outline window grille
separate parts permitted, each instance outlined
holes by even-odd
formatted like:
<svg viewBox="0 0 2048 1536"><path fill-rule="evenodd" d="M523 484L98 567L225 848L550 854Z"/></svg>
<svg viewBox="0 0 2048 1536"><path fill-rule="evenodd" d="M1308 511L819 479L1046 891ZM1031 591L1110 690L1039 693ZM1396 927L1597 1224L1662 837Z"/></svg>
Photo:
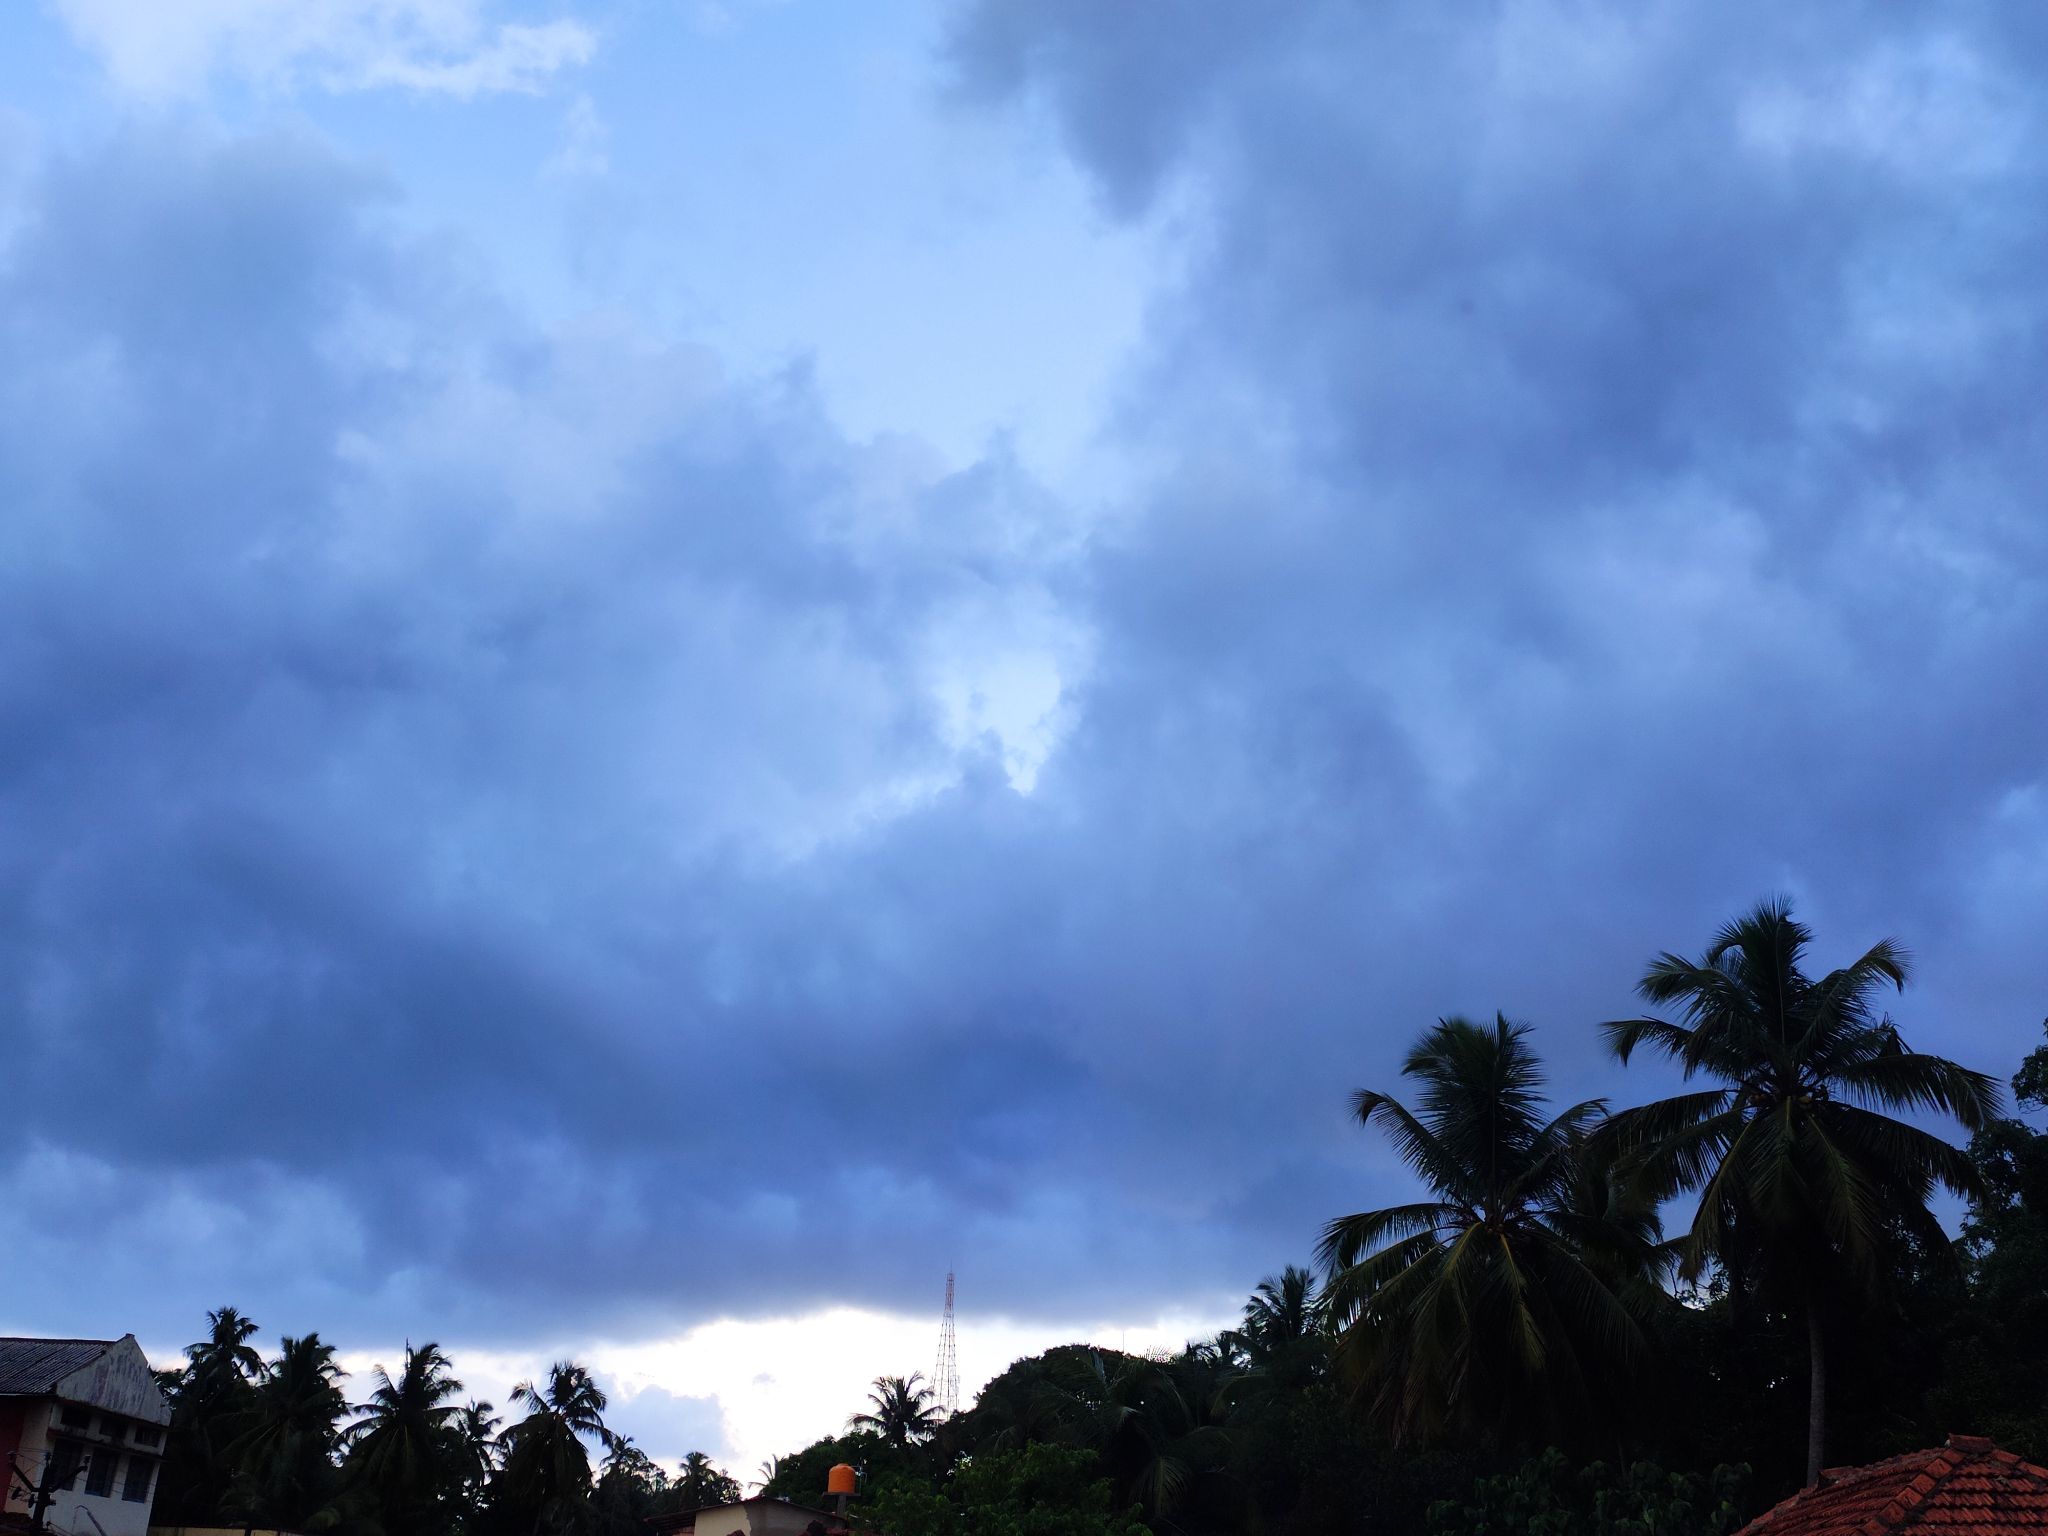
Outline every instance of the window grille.
<svg viewBox="0 0 2048 1536"><path fill-rule="evenodd" d="M92 1453L86 1480L85 1491L88 1495L99 1497L111 1495L118 1456L108 1448L96 1448Z"/></svg>
<svg viewBox="0 0 2048 1536"><path fill-rule="evenodd" d="M75 1479L84 1459L84 1447L78 1442L59 1438L53 1444L49 1457L45 1480L45 1488L52 1492L67 1490Z"/></svg>

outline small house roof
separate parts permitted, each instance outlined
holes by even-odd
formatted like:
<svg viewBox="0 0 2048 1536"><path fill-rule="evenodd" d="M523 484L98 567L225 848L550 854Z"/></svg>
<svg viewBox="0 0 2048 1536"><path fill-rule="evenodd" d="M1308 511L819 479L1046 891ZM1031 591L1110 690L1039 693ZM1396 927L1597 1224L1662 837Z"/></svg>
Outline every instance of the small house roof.
<svg viewBox="0 0 2048 1536"><path fill-rule="evenodd" d="M1905 1454L1865 1466L1825 1471L1819 1484L1793 1495L1745 1526L1739 1536L1881 1536L1907 1530L1932 1536L2044 1536L2048 1531L2048 1470L2030 1463L1980 1437L1950 1435L1944 1447Z"/></svg>
<svg viewBox="0 0 2048 1536"><path fill-rule="evenodd" d="M119 1340L52 1339L0 1336L0 1396L41 1396L50 1394L64 1378L97 1360Z"/></svg>

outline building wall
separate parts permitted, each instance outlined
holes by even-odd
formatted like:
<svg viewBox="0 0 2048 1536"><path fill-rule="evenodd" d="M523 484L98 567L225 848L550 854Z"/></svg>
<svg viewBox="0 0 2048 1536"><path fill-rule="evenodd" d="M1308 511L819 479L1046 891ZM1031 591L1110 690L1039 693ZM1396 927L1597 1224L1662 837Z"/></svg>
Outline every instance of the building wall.
<svg viewBox="0 0 2048 1536"><path fill-rule="evenodd" d="M20 1484L13 1472L12 1457L20 1448L25 1406L20 1401L0 1401L0 1511L11 1507L10 1493Z"/></svg>
<svg viewBox="0 0 2048 1536"><path fill-rule="evenodd" d="M47 1425L54 1405L48 1399L22 1400L15 1405L14 1461L26 1475L40 1483L45 1471L48 1447ZM3 1507L7 1513L26 1515L32 1511L31 1498L21 1480L10 1470L8 1496Z"/></svg>
<svg viewBox="0 0 2048 1536"><path fill-rule="evenodd" d="M169 1412L140 1352L129 1339L93 1366L60 1381L58 1392L78 1396L17 1400L12 1406L15 1459L40 1484L48 1476L52 1456L61 1450L79 1455L79 1469L66 1488L50 1496L44 1528L55 1536L146 1536ZM33 1514L34 1499L18 1481L10 1477L9 1495L1 1509L24 1518ZM127 1498L131 1476L142 1476L138 1499ZM104 1461L105 1477L95 1477L95 1459ZM0 1441L10 1432L0 1423Z"/></svg>
<svg viewBox="0 0 2048 1536"><path fill-rule="evenodd" d="M820 1519L819 1513L808 1508L765 1502L748 1506L750 1520L750 1536L802 1536L812 1522Z"/></svg>
<svg viewBox="0 0 2048 1536"><path fill-rule="evenodd" d="M134 1443L135 1421L91 1411L90 1427L67 1427L58 1420L65 1403L46 1400L33 1404L25 1415L18 1457L40 1483L48 1474L52 1456L65 1444L83 1451L79 1471L66 1488L51 1495L44 1527L55 1536L147 1536L162 1446L146 1447ZM147 1474L140 1500L125 1498L129 1477L138 1466ZM103 1457L109 1469L104 1492L95 1492L94 1460ZM8 1503L9 1512L25 1515L32 1513L31 1499L20 1495Z"/></svg>
<svg viewBox="0 0 2048 1536"><path fill-rule="evenodd" d="M114 1343L96 1360L58 1382L54 1394L65 1401L96 1406L127 1417L167 1427L172 1413L151 1371L146 1357L131 1334Z"/></svg>
<svg viewBox="0 0 2048 1536"><path fill-rule="evenodd" d="M698 1510L692 1536L802 1536L813 1521L825 1519L828 1524L834 1523L817 1511L772 1500L760 1499L714 1509Z"/></svg>

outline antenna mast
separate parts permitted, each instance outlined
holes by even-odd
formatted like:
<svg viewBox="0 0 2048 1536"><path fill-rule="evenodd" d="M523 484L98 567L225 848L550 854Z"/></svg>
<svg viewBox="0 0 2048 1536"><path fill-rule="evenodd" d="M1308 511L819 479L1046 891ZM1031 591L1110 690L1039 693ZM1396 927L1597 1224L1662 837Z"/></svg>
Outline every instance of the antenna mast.
<svg viewBox="0 0 2048 1536"><path fill-rule="evenodd" d="M938 1407L949 1418L959 1411L959 1375L957 1361L955 1327L955 1275L950 1269L946 1277L944 1304L933 1384L933 1391Z"/></svg>

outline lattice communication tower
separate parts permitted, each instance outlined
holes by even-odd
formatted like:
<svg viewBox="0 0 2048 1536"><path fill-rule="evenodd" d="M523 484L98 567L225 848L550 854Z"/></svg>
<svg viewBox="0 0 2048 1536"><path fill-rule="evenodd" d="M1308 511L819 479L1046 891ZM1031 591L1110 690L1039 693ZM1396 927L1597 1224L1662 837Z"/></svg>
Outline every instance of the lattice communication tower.
<svg viewBox="0 0 2048 1536"><path fill-rule="evenodd" d="M936 1363L933 1378L933 1390L937 1405L948 1418L959 1411L959 1375L957 1361L955 1325L955 1275L950 1269L946 1277L944 1302Z"/></svg>

